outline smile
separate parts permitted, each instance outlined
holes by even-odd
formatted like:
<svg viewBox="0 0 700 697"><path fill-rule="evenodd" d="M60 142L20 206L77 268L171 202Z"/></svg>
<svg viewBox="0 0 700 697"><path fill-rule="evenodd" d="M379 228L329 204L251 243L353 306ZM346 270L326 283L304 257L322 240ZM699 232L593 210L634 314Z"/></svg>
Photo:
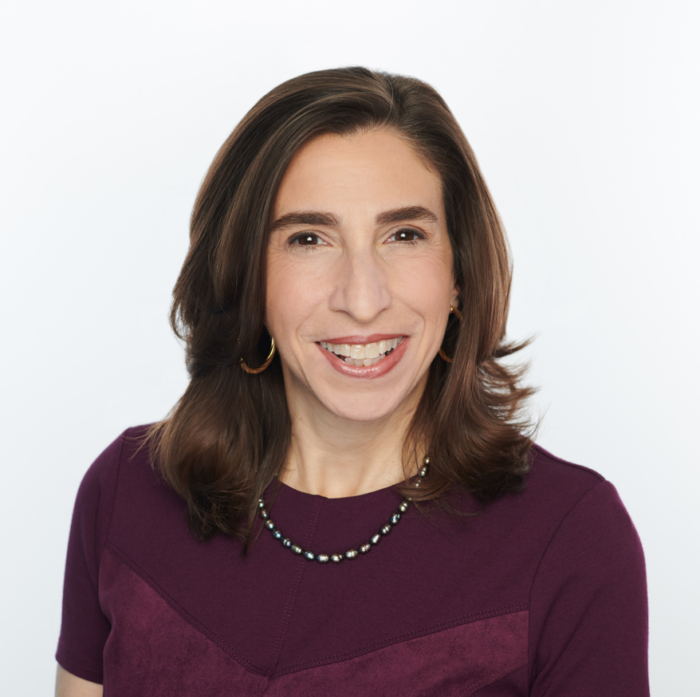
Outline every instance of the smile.
<svg viewBox="0 0 700 697"><path fill-rule="evenodd" d="M396 338L365 344L334 344L322 341L318 343L322 348L338 357L348 365L360 367L368 367L377 364L391 354L403 341L405 337L396 337Z"/></svg>

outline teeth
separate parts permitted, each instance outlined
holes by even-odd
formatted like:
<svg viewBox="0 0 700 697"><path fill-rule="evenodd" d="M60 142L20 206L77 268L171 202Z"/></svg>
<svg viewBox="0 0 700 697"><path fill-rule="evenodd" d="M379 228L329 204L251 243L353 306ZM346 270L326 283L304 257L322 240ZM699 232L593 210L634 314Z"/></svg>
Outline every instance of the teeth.
<svg viewBox="0 0 700 697"><path fill-rule="evenodd" d="M367 367L373 365L377 363L385 357L383 356L379 356L371 359L354 359L350 357L345 358L345 362L350 365L361 367Z"/></svg>
<svg viewBox="0 0 700 697"><path fill-rule="evenodd" d="M379 342L363 345L333 344L321 341L320 345L327 350L345 358L345 362L350 365L361 366L368 366L373 365L385 357L386 354L396 348L401 339L398 338L388 340L383 340Z"/></svg>

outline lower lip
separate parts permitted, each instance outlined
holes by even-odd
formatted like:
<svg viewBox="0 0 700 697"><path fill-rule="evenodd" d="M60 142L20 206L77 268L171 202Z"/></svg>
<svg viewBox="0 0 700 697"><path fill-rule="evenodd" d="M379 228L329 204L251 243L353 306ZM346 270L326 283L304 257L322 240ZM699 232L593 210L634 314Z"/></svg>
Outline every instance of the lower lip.
<svg viewBox="0 0 700 697"><path fill-rule="evenodd" d="M338 372L349 377L367 379L374 379L383 376L395 367L403 356L409 343L408 337L404 337L403 341L387 356L373 365L369 366L360 366L350 365L341 358L317 344L320 350L329 362L332 367Z"/></svg>

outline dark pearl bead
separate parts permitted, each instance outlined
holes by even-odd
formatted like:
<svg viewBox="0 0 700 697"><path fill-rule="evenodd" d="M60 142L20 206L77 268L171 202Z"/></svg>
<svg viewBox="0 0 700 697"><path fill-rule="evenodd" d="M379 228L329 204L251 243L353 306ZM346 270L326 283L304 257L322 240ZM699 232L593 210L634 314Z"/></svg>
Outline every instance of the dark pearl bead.
<svg viewBox="0 0 700 697"><path fill-rule="evenodd" d="M273 537L278 540L282 538L282 532L278 529L276 529L272 531L272 533Z"/></svg>
<svg viewBox="0 0 700 697"><path fill-rule="evenodd" d="M302 548L296 545L292 545L291 547L291 551L295 554L300 555L298 554L302 554L303 551Z"/></svg>
<svg viewBox="0 0 700 697"><path fill-rule="evenodd" d="M391 517L390 521L392 525L396 525L399 521L401 517L401 513L396 513Z"/></svg>
<svg viewBox="0 0 700 697"><path fill-rule="evenodd" d="M385 525L380 529L380 533L383 535L387 535L391 530L392 529L391 525L387 525L389 524Z"/></svg>
<svg viewBox="0 0 700 697"><path fill-rule="evenodd" d="M425 466L429 465L430 461L430 457L428 456L426 456L423 461Z"/></svg>
<svg viewBox="0 0 700 697"><path fill-rule="evenodd" d="M366 553L371 549L372 545L368 543L364 544L359 547L359 552L364 554L365 553Z"/></svg>
<svg viewBox="0 0 700 697"><path fill-rule="evenodd" d="M265 520L269 518L269 514L265 508L261 508L260 510L260 514L261 518L265 519Z"/></svg>
<svg viewBox="0 0 700 697"><path fill-rule="evenodd" d="M347 551L345 555L346 558L351 559L352 559L358 556L358 554L357 550L351 549L352 550Z"/></svg>
<svg viewBox="0 0 700 697"><path fill-rule="evenodd" d="M381 539L381 535L379 534L375 534L370 540L371 544L376 545Z"/></svg>
<svg viewBox="0 0 700 697"><path fill-rule="evenodd" d="M275 526L272 520L268 519L265 523L265 527L266 527L271 530L273 530Z"/></svg>
<svg viewBox="0 0 700 697"><path fill-rule="evenodd" d="M316 560L320 563L327 563L329 560L329 556L324 554L319 554L316 556Z"/></svg>
<svg viewBox="0 0 700 697"><path fill-rule="evenodd" d="M285 538L282 540L282 544L283 546L288 548L292 546L292 543L290 539L289 538Z"/></svg>
<svg viewBox="0 0 700 697"><path fill-rule="evenodd" d="M425 467L420 470L419 475L422 479L423 478L427 475L427 467L426 469Z"/></svg>
<svg viewBox="0 0 700 697"><path fill-rule="evenodd" d="M332 554L330 558L332 562L337 563L341 562L343 558L343 556L338 554Z"/></svg>
<svg viewBox="0 0 700 697"><path fill-rule="evenodd" d="M407 501L405 501L400 504L399 509L400 512L405 513L408 509L410 505Z"/></svg>
<svg viewBox="0 0 700 697"><path fill-rule="evenodd" d="M312 561L314 560L316 555L313 552L309 551L305 551L303 555L307 560Z"/></svg>

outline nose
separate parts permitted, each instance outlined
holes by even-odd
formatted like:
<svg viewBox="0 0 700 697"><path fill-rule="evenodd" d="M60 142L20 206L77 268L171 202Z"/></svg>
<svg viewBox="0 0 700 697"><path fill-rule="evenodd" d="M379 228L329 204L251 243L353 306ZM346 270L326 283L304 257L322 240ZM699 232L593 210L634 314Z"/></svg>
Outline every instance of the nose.
<svg viewBox="0 0 700 697"><path fill-rule="evenodd" d="M337 281L330 299L330 309L347 313L357 322L363 324L371 323L381 312L390 306L391 298L386 271L383 267L384 262L373 249L363 248L364 249L346 250L336 277Z"/></svg>

